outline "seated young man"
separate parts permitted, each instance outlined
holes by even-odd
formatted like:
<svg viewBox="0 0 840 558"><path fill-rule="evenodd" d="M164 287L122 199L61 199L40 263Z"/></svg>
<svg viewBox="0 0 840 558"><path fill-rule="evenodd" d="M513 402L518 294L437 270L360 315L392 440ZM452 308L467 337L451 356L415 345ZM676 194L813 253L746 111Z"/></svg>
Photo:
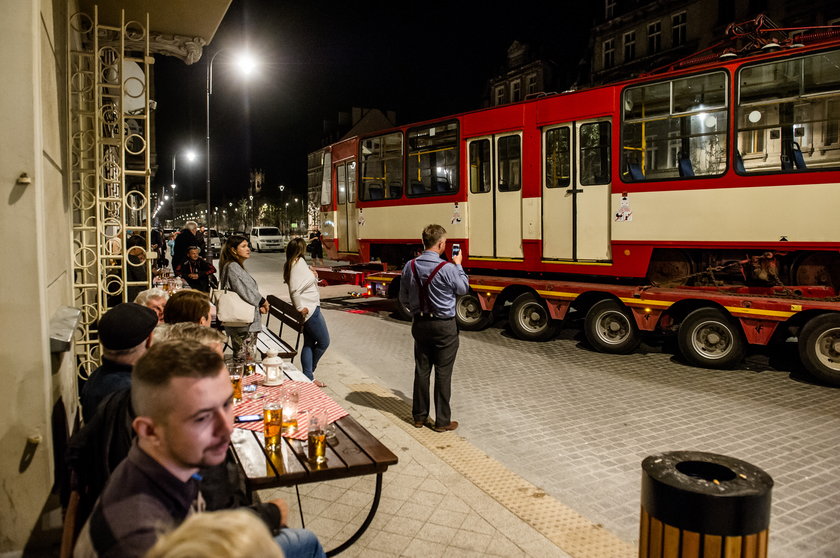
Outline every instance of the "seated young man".
<svg viewBox="0 0 840 558"><path fill-rule="evenodd" d="M186 261L180 262L176 262L175 272L176 276L183 277L192 288L205 292L210 292L210 278L217 271L211 263L204 259L200 258L200 248L196 246L192 246L188 248Z"/></svg>
<svg viewBox="0 0 840 558"><path fill-rule="evenodd" d="M199 488L198 471L202 468L217 465L225 459L233 427L232 387L222 357L211 348L186 341L170 341L154 345L135 365L132 375L131 403L136 413L132 425L137 437L126 458L114 471L80 534L74 553L77 558L100 557L142 557L156 542L162 529L179 525L185 518L204 509L204 500ZM278 499L261 505L257 512L272 532L287 558L326 556L314 533L306 530L285 528L288 509L284 501Z"/></svg>

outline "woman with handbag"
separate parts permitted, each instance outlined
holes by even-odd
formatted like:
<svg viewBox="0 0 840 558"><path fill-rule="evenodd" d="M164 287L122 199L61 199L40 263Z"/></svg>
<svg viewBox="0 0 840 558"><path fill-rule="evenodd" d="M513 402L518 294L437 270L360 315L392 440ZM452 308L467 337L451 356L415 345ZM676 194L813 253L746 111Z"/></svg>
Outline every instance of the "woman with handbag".
<svg viewBox="0 0 840 558"><path fill-rule="evenodd" d="M234 355L238 354L241 349L243 342L248 336L261 330L260 314L268 313L269 305L259 292L256 280L244 269L244 262L251 256L247 238L237 235L232 235L227 239L220 255L220 289L229 289L239 295L241 299L254 307L253 321L249 323L228 325L223 323L225 329L230 339L230 345Z"/></svg>
<svg viewBox="0 0 840 558"><path fill-rule="evenodd" d="M287 243L286 254L286 261L283 272L284 280L288 287L292 304L304 317L304 346L300 353L301 359L302 372L319 387L325 387L324 383L314 379L314 372L321 357L326 351L330 342L328 329L320 308L320 296L317 276L306 263L303 256L307 249L307 243L301 238L296 238Z"/></svg>

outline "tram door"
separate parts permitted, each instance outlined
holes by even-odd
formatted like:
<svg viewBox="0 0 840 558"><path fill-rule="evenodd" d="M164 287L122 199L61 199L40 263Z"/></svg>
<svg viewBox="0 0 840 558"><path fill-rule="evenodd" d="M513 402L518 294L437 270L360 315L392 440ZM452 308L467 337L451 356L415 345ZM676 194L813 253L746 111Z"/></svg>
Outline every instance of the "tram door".
<svg viewBox="0 0 840 558"><path fill-rule="evenodd" d="M547 128L543 132L543 174L542 233L544 258L574 261L610 261L610 145L611 127L608 119L604 120L569 123Z"/></svg>
<svg viewBox="0 0 840 558"><path fill-rule="evenodd" d="M522 133L512 133L468 140L469 178L469 220L468 224L470 257L479 258L522 258L522 197L521 192L522 174Z"/></svg>
<svg viewBox="0 0 840 558"><path fill-rule="evenodd" d="M334 165L336 177L337 193L337 220L336 227L338 239L338 251L343 252L358 252L358 238L356 208L356 162L351 160Z"/></svg>

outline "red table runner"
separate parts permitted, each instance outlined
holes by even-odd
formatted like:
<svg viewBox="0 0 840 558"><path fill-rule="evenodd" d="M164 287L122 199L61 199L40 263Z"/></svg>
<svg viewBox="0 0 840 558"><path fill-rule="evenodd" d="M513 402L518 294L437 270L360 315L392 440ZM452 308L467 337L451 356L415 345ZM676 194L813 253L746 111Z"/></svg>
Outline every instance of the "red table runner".
<svg viewBox="0 0 840 558"><path fill-rule="evenodd" d="M243 387L253 383L257 383L256 399L244 399L235 406L235 415L262 414L265 401L273 401L280 402L282 390L288 386L295 386L299 392L298 410L305 410L315 408L322 408L326 410L329 423L332 423L350 414L312 382L304 382L285 380L281 386L266 386L259 384L265 376L254 374L243 379ZM256 431L263 431L263 421L236 423L235 427ZM283 436L300 440L305 440L308 432L303 428L298 428L294 435L283 434ZM247 397L249 394L243 391L243 395Z"/></svg>

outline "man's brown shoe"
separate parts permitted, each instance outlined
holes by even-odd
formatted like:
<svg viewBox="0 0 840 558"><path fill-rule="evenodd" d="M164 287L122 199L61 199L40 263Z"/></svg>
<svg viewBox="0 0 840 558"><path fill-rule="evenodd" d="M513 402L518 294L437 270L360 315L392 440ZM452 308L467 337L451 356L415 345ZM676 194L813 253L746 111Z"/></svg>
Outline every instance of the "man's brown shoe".
<svg viewBox="0 0 840 558"><path fill-rule="evenodd" d="M436 426L432 429L437 432L442 432L453 431L457 429L459 424L457 421L451 421L448 425L439 427L440 426Z"/></svg>
<svg viewBox="0 0 840 558"><path fill-rule="evenodd" d="M421 428L425 426L425 421L416 421L415 419L414 423L413 423L415 428Z"/></svg>

